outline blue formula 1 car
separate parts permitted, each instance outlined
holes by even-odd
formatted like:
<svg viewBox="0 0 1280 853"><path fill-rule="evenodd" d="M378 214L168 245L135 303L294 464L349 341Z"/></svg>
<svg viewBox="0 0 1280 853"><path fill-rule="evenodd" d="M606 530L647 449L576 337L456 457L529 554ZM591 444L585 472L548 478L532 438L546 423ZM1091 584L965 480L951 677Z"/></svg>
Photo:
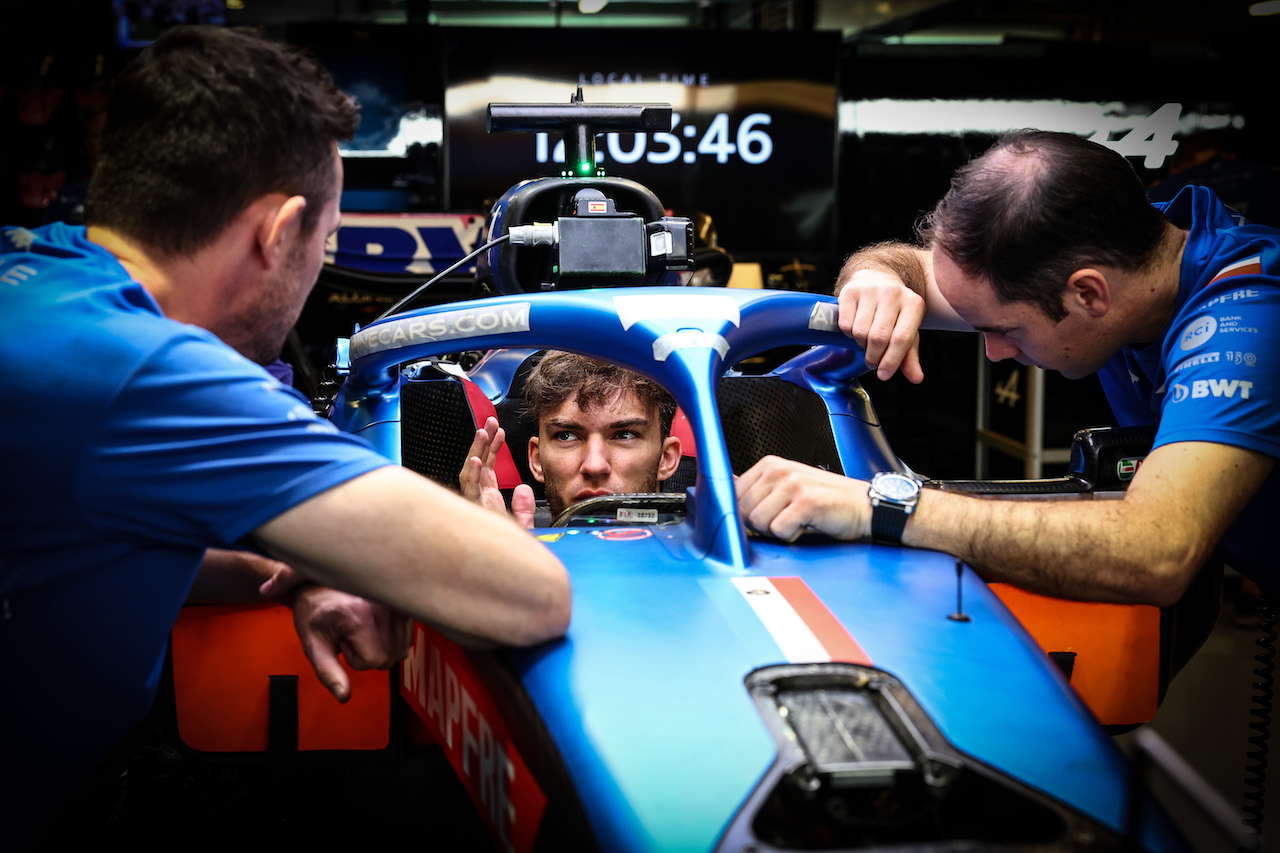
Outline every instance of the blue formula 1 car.
<svg viewBox="0 0 1280 853"><path fill-rule="evenodd" d="M1056 665L995 592L966 566L941 553L808 536L790 545L750 533L736 512L734 476L770 452L861 478L907 467L893 452L856 377L865 370L861 353L837 328L834 299L807 293L682 285L690 268L687 233L641 186L600 176L538 179L510 190L490 213L478 274L498 296L406 310L398 306L339 345L338 369L346 378L331 407L331 420L401 463L453 486L476 425L496 413L524 455L514 415L527 366L540 349L564 349L612 361L654 379L673 395L682 413L692 473L682 491L602 497L571 508L534 534L568 566L574 589L574 620L566 638L530 649L469 653L423 625L398 680L421 739L441 745L501 849L636 851L1189 849L1163 811L1132 783L1129 763ZM579 104L569 111L570 139L591 140L595 118ZM745 370L763 356L771 367Z"/></svg>

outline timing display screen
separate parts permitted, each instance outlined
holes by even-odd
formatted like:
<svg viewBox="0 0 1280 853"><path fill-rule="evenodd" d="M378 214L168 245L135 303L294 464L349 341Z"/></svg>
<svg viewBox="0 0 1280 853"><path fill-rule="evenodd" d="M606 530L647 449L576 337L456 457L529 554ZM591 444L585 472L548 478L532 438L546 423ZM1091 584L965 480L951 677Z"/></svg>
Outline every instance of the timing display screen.
<svg viewBox="0 0 1280 853"><path fill-rule="evenodd" d="M774 117L768 113L751 113L734 127L729 113L714 114L703 132L695 123L683 123L683 116L673 110L671 132L640 133L624 134L613 132L604 134L603 150L596 151L596 167L611 163L629 166L640 162L661 165L677 162L694 165L700 156L707 156L722 164L736 156L749 165L763 164L773 155L774 147L769 131ZM562 138L551 148L548 133L536 133L535 162L565 164L564 143Z"/></svg>
<svg viewBox="0 0 1280 853"><path fill-rule="evenodd" d="M542 132L486 132L486 110L489 103L567 104L580 85L584 103L670 104L672 126L666 131L600 134L596 139L596 169L609 176L629 178L649 187L677 216L700 212L713 218L720 244L736 255L830 252L834 249L839 35L831 32L710 32L574 29L510 31L451 29L442 46L445 52L445 132L449 207L476 210L522 179L583 172L565 161L564 141L557 134Z"/></svg>

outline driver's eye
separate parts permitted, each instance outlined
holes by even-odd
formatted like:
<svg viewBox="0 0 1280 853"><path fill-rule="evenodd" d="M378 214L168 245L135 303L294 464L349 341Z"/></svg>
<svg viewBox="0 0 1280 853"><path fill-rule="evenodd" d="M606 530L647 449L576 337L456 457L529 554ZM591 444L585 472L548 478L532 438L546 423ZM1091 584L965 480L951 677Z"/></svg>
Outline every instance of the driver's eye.
<svg viewBox="0 0 1280 853"><path fill-rule="evenodd" d="M640 438L639 433L629 430L619 432L614 437L619 440L632 440Z"/></svg>
<svg viewBox="0 0 1280 853"><path fill-rule="evenodd" d="M576 439L577 435L569 431L560 431L553 434L553 439L557 441L571 441Z"/></svg>

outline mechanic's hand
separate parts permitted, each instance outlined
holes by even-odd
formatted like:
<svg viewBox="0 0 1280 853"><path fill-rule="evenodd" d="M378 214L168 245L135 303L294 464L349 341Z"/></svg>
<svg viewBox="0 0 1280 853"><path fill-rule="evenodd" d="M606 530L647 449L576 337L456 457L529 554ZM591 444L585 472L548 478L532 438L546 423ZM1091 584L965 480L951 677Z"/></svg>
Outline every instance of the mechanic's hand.
<svg viewBox="0 0 1280 853"><path fill-rule="evenodd" d="M864 349L866 366L875 369L878 379L887 380L898 370L912 383L920 383L924 377L919 358L919 328L925 315L925 300L905 285L895 274L876 269L859 269L849 279L838 283L839 326L844 333L852 338Z"/></svg>
<svg viewBox="0 0 1280 853"><path fill-rule="evenodd" d="M275 565L273 574L259 586L258 592L263 598L280 599L285 599L305 584L312 583L308 578L288 565L278 561L273 561Z"/></svg>
<svg viewBox="0 0 1280 853"><path fill-rule="evenodd" d="M736 479L739 512L752 530L791 542L807 531L814 530L842 540L855 540L870 536L870 508L865 481L850 478L801 463L767 455Z"/></svg>
<svg viewBox="0 0 1280 853"><path fill-rule="evenodd" d="M325 586L307 585L298 592L293 603L295 629L319 680L339 701L345 703L350 697L350 680L337 655L342 654L350 667L357 670L388 669L407 655L413 640L413 620L387 607Z"/></svg>
<svg viewBox="0 0 1280 853"><path fill-rule="evenodd" d="M464 497L496 512L507 514L507 506L498 485L495 466L498 455L506 440L505 430L499 426L497 419L490 416L482 428L477 430L459 477L461 492ZM511 509L516 521L527 529L533 528L534 508L534 495L531 487L522 483L513 492Z"/></svg>

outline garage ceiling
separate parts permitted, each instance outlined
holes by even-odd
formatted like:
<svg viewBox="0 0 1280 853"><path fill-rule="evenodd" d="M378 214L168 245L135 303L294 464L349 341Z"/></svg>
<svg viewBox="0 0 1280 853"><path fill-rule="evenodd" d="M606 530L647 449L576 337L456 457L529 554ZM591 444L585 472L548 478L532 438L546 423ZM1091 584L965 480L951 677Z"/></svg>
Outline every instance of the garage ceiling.
<svg viewBox="0 0 1280 853"><path fill-rule="evenodd" d="M1280 5L1249 0L604 0L602 9L590 15L579 10L603 0L228 0L231 16L238 22L256 24L342 20L375 23L427 22L447 26L677 27L772 30L803 29L840 30L850 42L925 43L1108 42L1200 44L1230 51L1243 45L1268 44L1280 33L1280 13L1262 18L1249 10Z"/></svg>

